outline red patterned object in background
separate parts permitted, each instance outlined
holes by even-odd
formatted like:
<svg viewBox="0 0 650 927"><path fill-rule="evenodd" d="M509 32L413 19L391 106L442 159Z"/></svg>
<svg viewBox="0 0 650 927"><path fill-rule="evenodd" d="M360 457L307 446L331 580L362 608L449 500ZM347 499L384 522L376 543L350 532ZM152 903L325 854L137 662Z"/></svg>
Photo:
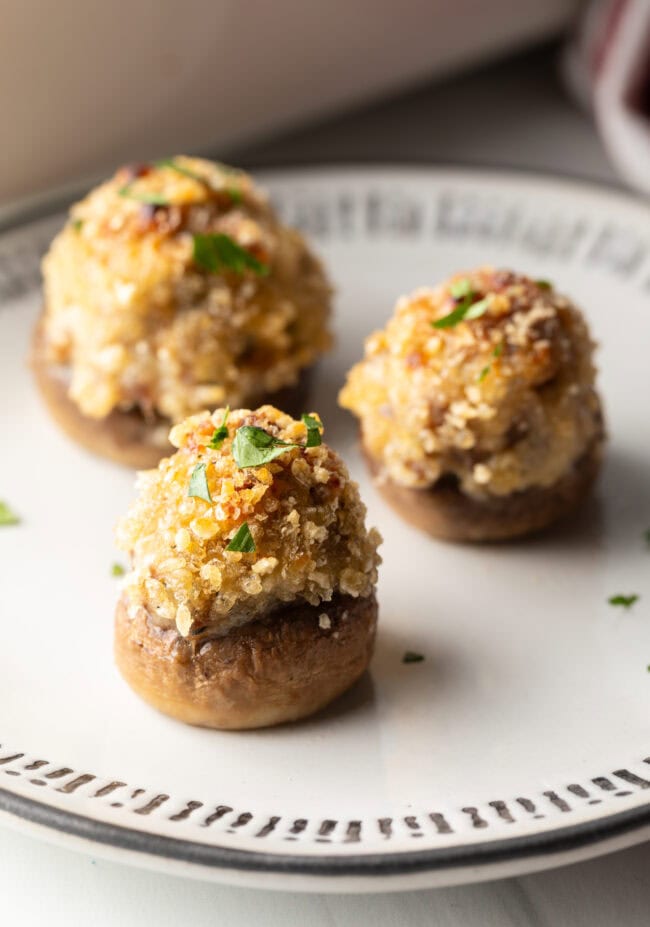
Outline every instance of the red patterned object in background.
<svg viewBox="0 0 650 927"><path fill-rule="evenodd" d="M582 102L592 107L601 135L613 162L627 182L650 196L650 0L594 0L587 9L576 35L569 46L565 60L565 71L571 87Z"/></svg>

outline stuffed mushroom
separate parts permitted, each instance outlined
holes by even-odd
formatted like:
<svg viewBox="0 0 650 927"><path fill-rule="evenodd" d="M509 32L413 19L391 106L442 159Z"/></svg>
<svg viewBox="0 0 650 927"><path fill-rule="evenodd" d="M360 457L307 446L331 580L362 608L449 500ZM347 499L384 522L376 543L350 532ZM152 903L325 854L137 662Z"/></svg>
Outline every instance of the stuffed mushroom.
<svg viewBox="0 0 650 927"><path fill-rule="evenodd" d="M178 452L141 476L139 497L118 528L118 544L130 554L132 566L116 611L115 648L117 664L124 678L141 697L163 712L188 723L226 729L262 727L299 719L320 709L344 691L366 670L372 653L377 617L376 589L379 534L365 527L365 509L340 457L321 441L321 422L312 414L296 420L268 405L255 411L222 409L196 415L173 427L170 438Z"/></svg>
<svg viewBox="0 0 650 927"><path fill-rule="evenodd" d="M76 440L95 452L140 468L152 467L170 449L167 438L170 425L205 407L255 405L270 399L287 408L297 396L304 408L304 373L331 344L329 329L330 288L321 265L298 232L282 225L263 193L246 173L201 159L178 157L164 161L124 168L71 209L68 222L54 240L43 262L45 306L34 336L34 370L44 398L55 419Z"/></svg>
<svg viewBox="0 0 650 927"><path fill-rule="evenodd" d="M359 418L363 451L381 492L405 518L432 534L446 539L479 541L512 538L544 528L572 510L588 490L597 475L603 442L603 422L592 357L594 346L582 313L548 283L504 270L483 268L455 276L436 289L421 289L399 300L394 315L384 329L367 339L364 359L352 369L339 401Z"/></svg>

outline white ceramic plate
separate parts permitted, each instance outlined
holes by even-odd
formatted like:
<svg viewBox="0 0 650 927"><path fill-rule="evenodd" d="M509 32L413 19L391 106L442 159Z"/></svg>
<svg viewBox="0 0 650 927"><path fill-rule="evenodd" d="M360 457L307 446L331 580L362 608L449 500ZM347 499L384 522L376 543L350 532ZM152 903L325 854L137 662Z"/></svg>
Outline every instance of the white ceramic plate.
<svg viewBox="0 0 650 927"><path fill-rule="evenodd" d="M326 713L302 724L258 732L220 733L186 727L153 712L133 695L116 673L111 655L112 613L119 583L111 577L112 527L133 496L133 474L84 453L60 434L44 413L25 365L30 330L39 308L38 257L64 218L60 214L12 228L0 237L0 436L0 495L22 515L21 526L0 529L0 808L5 822L118 858L190 875L259 886L345 891L395 889L482 879L560 864L650 837L650 609L650 554L642 534L650 525L648 346L650 342L650 211L620 195L563 182L513 176L412 169L330 169L276 173L263 177L287 220L307 230L327 262L338 288L338 348L320 369L314 401L326 424L326 437L348 461L385 541L380 581L380 634L371 674ZM336 407L336 394L368 331L383 323L400 293L486 261L552 280L582 305L601 345L598 357L610 435L605 471L596 497L572 525L533 541L490 547L463 547L434 542L403 524L377 497L359 459L353 421ZM606 604L611 594L635 592L642 598L627 613ZM424 663L403 665L407 648L425 654Z"/></svg>

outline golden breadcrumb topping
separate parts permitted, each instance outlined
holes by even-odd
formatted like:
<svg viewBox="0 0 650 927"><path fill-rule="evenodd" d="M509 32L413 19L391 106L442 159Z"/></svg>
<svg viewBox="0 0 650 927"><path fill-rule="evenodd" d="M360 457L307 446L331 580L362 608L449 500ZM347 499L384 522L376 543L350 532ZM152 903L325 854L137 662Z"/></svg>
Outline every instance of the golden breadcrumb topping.
<svg viewBox="0 0 650 927"><path fill-rule="evenodd" d="M436 289L422 289L400 299L386 328L371 335L366 342L364 359L351 370L339 401L360 419L364 448L383 468L383 476L409 487L430 487L443 477L456 477L463 492L474 496L503 495L532 487L552 485L602 434L600 403L594 389L593 344L581 312L547 283L488 267L457 275ZM473 305L476 316L448 320L439 328L432 324Z"/></svg>
<svg viewBox="0 0 650 927"><path fill-rule="evenodd" d="M166 628L175 626L184 637L205 628L218 634L272 612L279 604L301 599L314 605L331 600L337 592L361 598L371 594L377 579L379 533L365 528L366 510L341 458L325 444L290 448L265 465L240 470L233 456L233 440L239 426L256 426L284 441L305 446L307 427L269 405L255 411L239 410L231 412L227 420L228 435L219 450L208 447L212 437L223 421L225 409L197 414L172 428L170 439L179 450L153 470L139 474L139 497L118 527L118 545L131 555L132 569L125 583L131 606L144 606L156 623ZM204 464L210 500L187 496L191 476L198 464ZM250 553L226 550L237 531L246 522L256 549Z"/></svg>
<svg viewBox="0 0 650 927"><path fill-rule="evenodd" d="M330 289L321 266L298 233L281 225L267 200L247 174L204 160L179 156L164 163L124 168L71 209L69 222L57 236L43 262L45 305L44 327L48 358L69 380L69 396L86 416L101 418L118 409L140 408L146 415L157 413L176 421L197 410L222 404L241 405L295 383L301 371L331 345L327 324L330 310ZM225 266L211 271L194 258L194 235L225 235L263 266L264 275L248 267L241 272Z"/></svg>

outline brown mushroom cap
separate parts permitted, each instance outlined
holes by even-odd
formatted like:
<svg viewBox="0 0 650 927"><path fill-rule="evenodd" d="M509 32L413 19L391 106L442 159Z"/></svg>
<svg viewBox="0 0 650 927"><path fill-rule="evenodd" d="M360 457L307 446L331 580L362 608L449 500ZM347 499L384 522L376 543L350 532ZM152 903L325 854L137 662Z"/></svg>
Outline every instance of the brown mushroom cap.
<svg viewBox="0 0 650 927"><path fill-rule="evenodd" d="M602 441L598 438L580 459L552 486L528 489L505 496L473 498L462 492L454 479L443 480L428 488L411 488L403 486L384 476L377 479L376 487L383 497L399 515L419 529L444 540L477 542L504 541L537 532L568 516L578 507L590 490L599 472L602 455ZM381 468L366 451L364 455L371 472L378 474Z"/></svg>
<svg viewBox="0 0 650 927"><path fill-rule="evenodd" d="M302 718L317 712L350 687L367 668L373 651L377 617L377 604L374 594L360 599L337 594L331 602L316 606L298 602L278 609L274 614L232 630L220 637L201 636L184 640L174 629L164 630L152 622L142 606L131 607L125 596L118 602L115 624L115 656L119 671L135 692L156 709L186 723L207 727L232 730L270 726Z"/></svg>

